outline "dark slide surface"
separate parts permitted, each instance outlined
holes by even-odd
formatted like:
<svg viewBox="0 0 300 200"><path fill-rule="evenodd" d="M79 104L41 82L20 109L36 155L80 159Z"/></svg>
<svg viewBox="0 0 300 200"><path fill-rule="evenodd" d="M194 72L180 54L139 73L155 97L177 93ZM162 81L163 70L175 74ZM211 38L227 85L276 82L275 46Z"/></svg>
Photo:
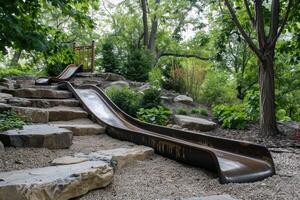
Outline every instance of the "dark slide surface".
<svg viewBox="0 0 300 200"><path fill-rule="evenodd" d="M78 71L82 70L82 65L80 65L70 64L56 77L49 78L45 77L38 78L35 83L37 85L47 85L56 82L66 81L73 77Z"/></svg>
<svg viewBox="0 0 300 200"><path fill-rule="evenodd" d="M99 122L107 126L107 133L114 138L133 142L137 144L149 146L155 149L156 153L191 165L201 167L207 170L212 171L218 174L221 183L238 182L251 182L261 180L267 177L272 176L275 172L274 164L271 156L268 150L263 146L245 142L220 138L198 133L173 129L141 122L129 116L112 103L106 95L98 88L94 86L85 86L80 89L73 88L71 84L67 83L68 87L81 102L86 110Z"/></svg>

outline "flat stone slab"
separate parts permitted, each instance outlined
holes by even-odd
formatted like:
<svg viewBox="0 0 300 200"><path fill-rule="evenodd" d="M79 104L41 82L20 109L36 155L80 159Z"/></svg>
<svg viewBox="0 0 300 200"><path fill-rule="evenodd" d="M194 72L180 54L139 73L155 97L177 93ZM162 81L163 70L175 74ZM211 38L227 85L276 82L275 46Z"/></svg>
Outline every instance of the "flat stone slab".
<svg viewBox="0 0 300 200"><path fill-rule="evenodd" d="M57 166L53 166L41 168L22 170L0 173L0 199L3 200L67 200L85 194L91 190L105 187L111 183L113 176L113 169L107 162L99 161L89 161L77 164Z"/></svg>
<svg viewBox="0 0 300 200"><path fill-rule="evenodd" d="M105 133L105 127L93 122L87 118L85 119L78 119L67 121L60 121L50 122L50 124L52 124L56 126L61 128L65 128L72 131L74 136L94 135Z"/></svg>
<svg viewBox="0 0 300 200"><path fill-rule="evenodd" d="M34 147L41 148L58 149L67 148L71 146L72 142L72 132L66 129L60 128L50 125L25 125L22 130L16 129L7 131L0 133L0 141L2 141L5 146L24 147Z"/></svg>
<svg viewBox="0 0 300 200"><path fill-rule="evenodd" d="M81 108L79 107L74 107L60 106L48 108L43 109L45 108L24 107L20 107L12 106L5 104L1 104L0 106L0 110L12 110L19 114L23 119L23 120L27 122L40 123L46 123L50 121L65 121L77 119L86 118L88 117L88 113Z"/></svg>
<svg viewBox="0 0 300 200"><path fill-rule="evenodd" d="M27 98L38 98L61 99L65 99L72 98L72 96L73 96L71 92L63 90L57 90L42 88L20 88L22 89L9 90L5 90L5 92L14 95L12 96Z"/></svg>
<svg viewBox="0 0 300 200"><path fill-rule="evenodd" d="M9 104L14 106L29 107L48 108L58 106L64 106L75 107L79 106L79 101L75 99L32 99L24 98L15 97L8 99L8 101Z"/></svg>
<svg viewBox="0 0 300 200"><path fill-rule="evenodd" d="M208 131L212 130L216 128L216 123L215 123L211 121L205 120L207 119L193 117L182 115L175 115L174 119L177 124L184 128L187 128L193 130Z"/></svg>
<svg viewBox="0 0 300 200"><path fill-rule="evenodd" d="M239 199L233 198L229 195L213 195L211 196L199 197L183 198L176 198L176 200L237 200ZM161 199L164 200L174 200L172 199Z"/></svg>
<svg viewBox="0 0 300 200"><path fill-rule="evenodd" d="M128 148L120 148L108 150L103 150L95 152L93 152L89 154L78 153L71 157L64 157L53 160L52 163L54 165L65 165L70 163L74 163L75 161L82 162L81 158L82 159L86 159L90 161L100 160L105 161L111 163L115 168L119 169L125 166L138 160L144 160L149 158L154 155L154 151L152 148L144 146L136 146L138 147Z"/></svg>
<svg viewBox="0 0 300 200"><path fill-rule="evenodd" d="M12 98L12 95L7 93L1 93L0 91L0 100L2 103L6 103L6 101L10 98Z"/></svg>
<svg viewBox="0 0 300 200"><path fill-rule="evenodd" d="M193 99L192 98L185 95L180 95L176 96L173 100L174 102L186 104L192 104L193 103Z"/></svg>

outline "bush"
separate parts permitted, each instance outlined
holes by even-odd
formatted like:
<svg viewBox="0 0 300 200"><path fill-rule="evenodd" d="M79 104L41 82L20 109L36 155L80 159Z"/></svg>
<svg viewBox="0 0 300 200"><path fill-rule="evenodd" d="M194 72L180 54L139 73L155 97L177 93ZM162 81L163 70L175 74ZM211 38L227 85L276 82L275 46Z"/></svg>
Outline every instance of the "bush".
<svg viewBox="0 0 300 200"><path fill-rule="evenodd" d="M130 51L127 59L127 63L125 65L124 73L126 77L127 78L134 81L143 81L148 80L148 74L150 71L152 67L154 62L154 58L152 54L147 50L141 49L131 49L131 51Z"/></svg>
<svg viewBox="0 0 300 200"><path fill-rule="evenodd" d="M120 88L115 86L111 86L106 92L106 93L115 104L121 109L128 114L134 117L136 117L136 114L138 110L141 106L141 96L137 93L131 90L127 87Z"/></svg>
<svg viewBox="0 0 300 200"><path fill-rule="evenodd" d="M153 87L149 89L144 91L144 93L141 104L143 108L151 108L156 107L162 104L161 103L160 97L161 95L161 90L156 88L153 88Z"/></svg>
<svg viewBox="0 0 300 200"><path fill-rule="evenodd" d="M277 120L284 122L291 121L291 118L289 116L288 117L286 111L284 109L280 109L276 112L276 116Z"/></svg>
<svg viewBox="0 0 300 200"><path fill-rule="evenodd" d="M176 113L182 115L187 115L188 114L188 110L184 108L180 107L181 108L176 109Z"/></svg>
<svg viewBox="0 0 300 200"><path fill-rule="evenodd" d="M15 76L22 76L29 75L33 74L32 69L30 67L26 66L14 66L10 67L0 68L0 78Z"/></svg>
<svg viewBox="0 0 300 200"><path fill-rule="evenodd" d="M5 131L11 129L20 128L18 129L22 128L25 123L24 122L20 116L16 113L11 111L5 111L0 113L0 131Z"/></svg>
<svg viewBox="0 0 300 200"><path fill-rule="evenodd" d="M235 87L232 82L229 81L229 76L224 72L225 73L217 72L208 72L206 76L203 84L201 85L200 90L200 96L199 101L208 105L217 104L232 103L236 101L236 92L234 89Z"/></svg>
<svg viewBox="0 0 300 200"><path fill-rule="evenodd" d="M258 120L260 115L259 104L259 92L257 88L256 90L252 90L248 91L244 100L245 104L245 109L250 120L252 121L256 121Z"/></svg>
<svg viewBox="0 0 300 200"><path fill-rule="evenodd" d="M163 76L161 72L160 68L156 67L152 69L149 73L149 82L153 87L157 88L157 89L162 87Z"/></svg>
<svg viewBox="0 0 300 200"><path fill-rule="evenodd" d="M102 46L102 67L103 67L105 72L118 73L120 72L119 65L119 61L114 50L114 46L111 40L111 38L107 38Z"/></svg>
<svg viewBox="0 0 300 200"><path fill-rule="evenodd" d="M246 125L249 120L246 111L245 113L245 108L241 105L218 105L213 107L213 114L218 120L223 128L238 129L245 129L246 127Z"/></svg>
<svg viewBox="0 0 300 200"><path fill-rule="evenodd" d="M170 115L171 115L171 111L167 108L160 106L157 107L149 109L140 108L137 114L139 120L150 123L161 125L165 125L168 123Z"/></svg>
<svg viewBox="0 0 300 200"><path fill-rule="evenodd" d="M192 109L191 112L193 114L200 114L204 116L208 116L208 111L207 110L202 108L197 108L199 109Z"/></svg>

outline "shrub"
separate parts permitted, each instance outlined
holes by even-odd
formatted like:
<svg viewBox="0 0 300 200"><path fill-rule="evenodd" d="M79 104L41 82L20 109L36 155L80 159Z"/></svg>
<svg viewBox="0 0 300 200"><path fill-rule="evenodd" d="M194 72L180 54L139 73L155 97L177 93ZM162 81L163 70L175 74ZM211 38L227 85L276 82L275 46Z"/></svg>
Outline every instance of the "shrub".
<svg viewBox="0 0 300 200"><path fill-rule="evenodd" d="M291 118L289 116L288 117L286 111L284 109L280 109L276 112L276 116L277 120L284 122L289 121L291 121Z"/></svg>
<svg viewBox="0 0 300 200"><path fill-rule="evenodd" d="M111 38L107 38L102 46L102 67L103 67L105 72L119 73L120 69L119 68L119 61L117 56L114 50L114 46L112 42Z"/></svg>
<svg viewBox="0 0 300 200"><path fill-rule="evenodd" d="M213 113L214 115L218 120L223 128L238 129L245 129L246 127L247 122L249 121L243 105L218 105L213 107Z"/></svg>
<svg viewBox="0 0 300 200"><path fill-rule="evenodd" d="M188 114L188 110L184 108L181 107L176 109L176 113L182 115L187 115Z"/></svg>
<svg viewBox="0 0 300 200"><path fill-rule="evenodd" d="M257 121L259 118L260 113L259 108L259 92L257 88L256 90L252 90L248 91L244 100L245 104L245 109L250 120L253 121Z"/></svg>
<svg viewBox="0 0 300 200"><path fill-rule="evenodd" d="M127 87L120 88L115 86L111 86L106 92L106 93L115 104L121 109L128 114L134 117L136 117L136 114L138 110L141 106L141 96L137 93L131 90Z"/></svg>
<svg viewBox="0 0 300 200"><path fill-rule="evenodd" d="M33 74L32 69L30 67L26 66L10 66L12 67L8 67L0 68L0 78L15 76L22 76L29 75Z"/></svg>
<svg viewBox="0 0 300 200"><path fill-rule="evenodd" d="M224 72L225 73L218 72L214 72L210 71L212 72L207 73L203 84L201 85L200 90L200 96L199 101L208 105L217 104L232 103L236 101L236 91L234 90L235 86L234 87L233 82L229 81L229 76Z"/></svg>
<svg viewBox="0 0 300 200"><path fill-rule="evenodd" d="M147 50L141 49L131 49L127 58L127 61L125 65L124 73L127 78L134 81L143 81L148 80L148 74L150 71L153 65L154 61L153 55Z"/></svg>
<svg viewBox="0 0 300 200"><path fill-rule="evenodd" d="M202 108L197 108L199 109L192 109L191 112L193 114L200 114L204 116L208 116L208 111L207 110Z"/></svg>
<svg viewBox="0 0 300 200"><path fill-rule="evenodd" d="M156 67L152 69L149 73L149 83L154 87L158 89L159 88L161 88L163 79L163 76L161 72L160 68Z"/></svg>
<svg viewBox="0 0 300 200"><path fill-rule="evenodd" d="M0 113L0 131L5 131L10 129L19 128L19 129L22 128L25 123L24 122L20 116L16 113L12 111L5 111Z"/></svg>
<svg viewBox="0 0 300 200"><path fill-rule="evenodd" d="M165 125L168 123L170 115L171 115L171 111L167 108L161 106L157 106L159 107L156 107L149 109L140 108L137 114L139 120L150 123L161 125Z"/></svg>
<svg viewBox="0 0 300 200"><path fill-rule="evenodd" d="M153 87L149 89L144 91L144 93L141 104L143 108L151 108L156 107L162 104L161 103L160 97L161 95L161 90L154 87Z"/></svg>

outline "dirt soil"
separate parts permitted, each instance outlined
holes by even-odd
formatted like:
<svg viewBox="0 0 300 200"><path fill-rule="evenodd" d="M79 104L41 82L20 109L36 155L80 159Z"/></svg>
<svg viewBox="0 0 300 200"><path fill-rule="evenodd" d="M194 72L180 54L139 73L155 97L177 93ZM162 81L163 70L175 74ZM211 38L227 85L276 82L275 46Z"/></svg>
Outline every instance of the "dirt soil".
<svg viewBox="0 0 300 200"><path fill-rule="evenodd" d="M203 196L221 194L228 194L237 199L258 200L296 200L300 199L300 148L283 147L285 148L271 148L272 155L275 163L277 174L262 181L253 183L237 184L228 184L220 185L216 175L202 169L193 167L156 155L152 159L144 161L139 161L116 172L113 183L106 188L92 191L76 200L106 200L137 199L177 199L181 197ZM6 171L29 168L48 166L50 161L55 158L80 152L86 153L103 149L109 149L123 147L132 147L134 144L117 140L104 134L96 136L74 136L74 143L70 149L60 150L37 149L31 148L6 148L6 152L1 152L0 171ZM239 139L247 139L251 141L255 140L258 130L255 126L245 131L236 131L220 129L219 128L207 134L217 135ZM267 140L257 139L262 143Z"/></svg>

